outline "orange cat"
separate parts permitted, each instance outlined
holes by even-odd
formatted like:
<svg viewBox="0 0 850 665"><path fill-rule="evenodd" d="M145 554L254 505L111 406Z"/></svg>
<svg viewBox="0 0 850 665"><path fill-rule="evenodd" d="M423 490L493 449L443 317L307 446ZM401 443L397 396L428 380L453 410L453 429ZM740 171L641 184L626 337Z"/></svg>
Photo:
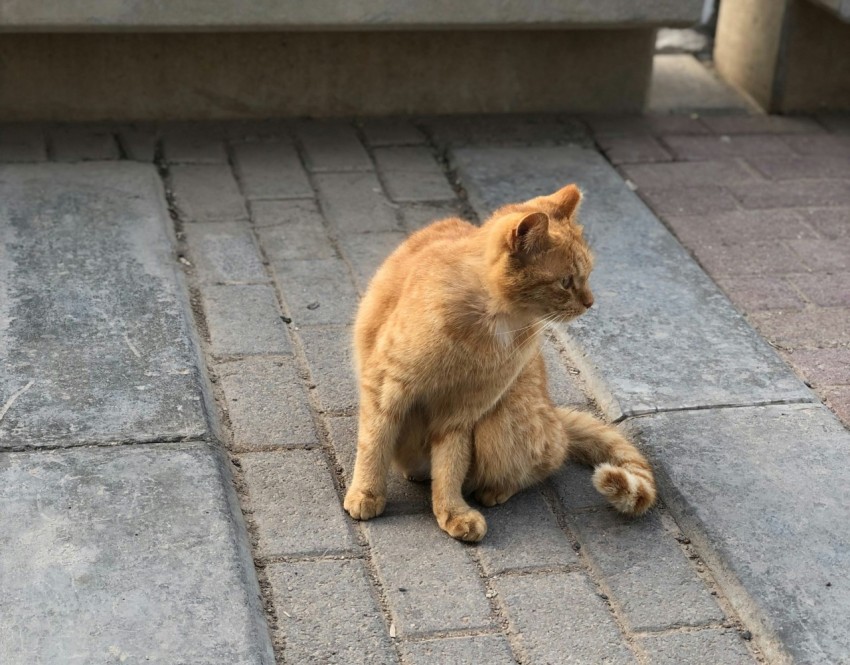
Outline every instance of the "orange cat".
<svg viewBox="0 0 850 665"><path fill-rule="evenodd" d="M372 280L359 308L354 333L355 361L360 384L360 410L357 460L344 506L353 518L366 520L381 514L385 507L386 476L393 461L409 479L432 479L432 505L440 527L455 538L478 542L488 530L483 515L465 502L464 492L472 492L486 507L504 502L521 489L546 478L569 457L596 467L593 484L621 512L640 515L653 505L657 492L649 463L619 431L588 414L553 406L548 394L546 374L540 351L540 334L546 323L570 321L594 304L588 281L593 261L575 218L582 193L572 184L553 194L499 209L480 229L457 218L439 221L413 235L386 260Z"/></svg>

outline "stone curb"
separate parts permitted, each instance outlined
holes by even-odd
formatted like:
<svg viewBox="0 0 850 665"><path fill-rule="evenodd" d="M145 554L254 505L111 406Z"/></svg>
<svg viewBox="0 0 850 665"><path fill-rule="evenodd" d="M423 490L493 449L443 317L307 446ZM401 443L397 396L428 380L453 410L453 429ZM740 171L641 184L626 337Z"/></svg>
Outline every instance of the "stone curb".
<svg viewBox="0 0 850 665"><path fill-rule="evenodd" d="M599 154L576 146L511 148L461 148L449 152L471 204L483 220L499 205L554 191L568 182L576 182L586 191L582 220L598 261L592 280L598 304L589 314L558 333L608 417L634 430L659 472L662 494L686 534L698 545L737 612L754 626L756 643L773 662L832 663L845 659L850 643L844 624L850 605L850 589L843 582L848 550L846 488L850 473L823 460L845 458L850 446L850 434L734 309L726 297Z"/></svg>

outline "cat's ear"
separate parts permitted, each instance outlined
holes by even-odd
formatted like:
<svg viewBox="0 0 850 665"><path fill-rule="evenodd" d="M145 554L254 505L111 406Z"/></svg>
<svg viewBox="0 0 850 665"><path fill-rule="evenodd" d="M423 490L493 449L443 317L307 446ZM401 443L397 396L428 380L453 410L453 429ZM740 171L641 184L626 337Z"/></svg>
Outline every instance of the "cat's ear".
<svg viewBox="0 0 850 665"><path fill-rule="evenodd" d="M573 217L577 211L582 200L582 194L578 187L574 184L569 184L550 196L549 199L556 205L559 216L572 220Z"/></svg>
<svg viewBox="0 0 850 665"><path fill-rule="evenodd" d="M545 248L548 237L548 230L549 218L544 212L533 212L525 216L511 228L509 239L509 246L512 254L529 256Z"/></svg>

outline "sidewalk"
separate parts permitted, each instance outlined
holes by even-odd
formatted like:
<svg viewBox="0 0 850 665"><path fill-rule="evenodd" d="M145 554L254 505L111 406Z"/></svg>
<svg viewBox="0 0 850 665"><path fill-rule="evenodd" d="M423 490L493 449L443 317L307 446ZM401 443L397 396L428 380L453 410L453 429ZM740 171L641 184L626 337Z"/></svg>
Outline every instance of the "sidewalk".
<svg viewBox="0 0 850 665"><path fill-rule="evenodd" d="M745 557L763 541L747 515L731 527L728 518L746 488L716 484L734 478L733 445L742 425L704 419L744 410L757 426L741 459L759 454L761 432L774 428L771 408L821 425L829 417L777 358L726 310L706 280L593 149L595 142L768 339L794 351L786 356L847 423L846 331L850 331L843 244L847 231L846 152L822 162L797 155L758 161L762 152L844 146L822 121L714 117L705 120L682 118L588 121L563 118L386 120L366 122L241 123L152 127L0 128L0 162L70 162L78 215L101 208L112 179L142 180L155 171L132 162L155 162L164 185L133 193L152 209L169 210L204 361L192 359L193 333L176 322L164 348L186 348L182 366L200 372L191 391L212 406L209 423L176 433L157 417L130 438L107 426L77 435L70 430L39 452L46 428L31 430L26 441L0 453L1 494L40 528L0 564L1 580L17 575L68 590L55 601L60 609L88 596L59 553L48 567L22 567L33 548L56 549L53 514L69 496L50 489L88 470L41 471L55 456L96 455L127 501L108 508L133 517L138 497L155 496L143 512L177 504L190 516L162 546L180 549L191 531L197 495L174 480L192 474L171 462L174 447L199 445L216 465L217 440L226 448L230 467L198 476L223 539L208 561L162 559L153 543L124 586L141 606L157 607L141 580L149 566L162 566L161 589L188 575L167 620L178 637L159 657L217 664L226 648L236 655L225 662L272 662L265 638L249 626L259 613L250 600L257 580L277 662L532 663L565 662L714 663L779 662L777 642L807 662L823 662L843 644L841 635L813 636L776 628L776 607L758 602L769 577L750 579L726 553L732 527L751 530L751 544L738 547ZM544 485L486 512L490 528L484 543L472 548L445 537L429 512L427 487L393 480L384 517L356 524L341 509L341 496L354 460L357 394L348 352L352 314L374 268L408 233L444 215L483 216L499 201L572 174L586 179L588 231L598 250L599 310L584 324L549 337L546 351L555 401L601 412L635 430L663 473L663 504L641 520L626 520L609 510L591 488L587 470L569 466ZM79 630L79 617L69 611L51 636L26 629L44 607L39 596L22 610L25 587L0 606L14 620L0 628L3 662L32 662L36 649L50 663L55 636ZM104 625L104 642L80 640L91 662L143 661L159 628L142 617L133 628L142 635L128 648L119 645L129 627ZM675 374L696 355L687 304L706 303L704 339L719 340L732 329L725 356L701 374ZM51 193L57 165L0 167L0 188L15 178ZM36 386L9 403L10 395L26 385L31 366L21 362L0 386L7 428ZM658 313L648 322L632 314L630 332L621 323L627 304L659 283ZM680 340L652 340L670 357L637 359L630 343L672 325ZM222 634L217 651L190 652L202 634L193 620L200 615L213 625L246 627ZM139 356L163 360L124 328L109 336L131 366ZM646 266L630 255L628 240L643 228L649 249L669 258L664 266ZM206 575L222 582L188 618L179 614ZM165 465L156 485L127 492L136 466ZM719 442L712 470L681 429L701 431L702 440ZM176 299L164 309L179 321L181 282L161 271L161 289ZM786 611L817 628L832 625L802 600ZM81 280L92 290L105 252L91 252L82 263L95 269ZM685 291L663 291L674 279L640 280L647 269L676 275ZM836 601L823 602L829 613L848 596L843 580L828 578ZM693 469L706 475L687 480L699 493L684 496L681 473ZM162 301L161 293L131 294L134 307ZM25 263L15 255L9 283L20 286ZM797 534L780 533L774 546L798 546ZM256 570L242 569L246 533ZM123 263L151 268L141 249ZM131 399L134 382L118 378L119 394ZM846 431L836 425L828 441L846 445ZM229 513L232 481L243 513ZM103 511L94 493L79 510ZM705 530L703 508L712 510L715 531ZM49 480L22 493L27 476ZM107 421L112 412L93 410L91 422ZM0 226L21 214L7 205ZM122 270L114 266L104 280L109 288ZM245 600L219 607L231 591ZM54 204L41 207L49 229ZM94 235L65 250L76 255ZM837 545L826 528L824 553ZM736 125L756 136L730 137ZM104 597L97 595L98 612L110 613ZM774 184L781 175L810 179ZM788 450L799 442L790 424ZM120 439L121 447L88 447ZM128 552L128 532L115 552ZM807 206L831 207L823 217ZM186 437L204 444L166 443ZM841 562L823 561L824 572Z"/></svg>

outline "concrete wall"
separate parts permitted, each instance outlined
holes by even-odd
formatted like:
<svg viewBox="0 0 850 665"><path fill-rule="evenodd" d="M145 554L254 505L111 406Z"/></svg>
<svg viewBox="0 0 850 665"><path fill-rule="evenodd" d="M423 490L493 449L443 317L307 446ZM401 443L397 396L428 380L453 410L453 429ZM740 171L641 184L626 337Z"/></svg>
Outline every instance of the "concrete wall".
<svg viewBox="0 0 850 665"><path fill-rule="evenodd" d="M806 0L727 0L721 3L714 53L717 70L727 81L748 94L763 108L771 112L808 112L822 110L850 110L850 24L842 21L831 11Z"/></svg>
<svg viewBox="0 0 850 665"><path fill-rule="evenodd" d="M482 0L0 0L0 31L74 32L119 31L274 31L319 30L478 29L545 28L554 29L646 27L690 25L699 19L702 0L526 0L521 2Z"/></svg>
<svg viewBox="0 0 850 665"><path fill-rule="evenodd" d="M448 113L561 111L574 112L640 112L649 86L654 29L563 31L476 31L333 33L108 34L0 34L0 120L129 120Z"/></svg>

